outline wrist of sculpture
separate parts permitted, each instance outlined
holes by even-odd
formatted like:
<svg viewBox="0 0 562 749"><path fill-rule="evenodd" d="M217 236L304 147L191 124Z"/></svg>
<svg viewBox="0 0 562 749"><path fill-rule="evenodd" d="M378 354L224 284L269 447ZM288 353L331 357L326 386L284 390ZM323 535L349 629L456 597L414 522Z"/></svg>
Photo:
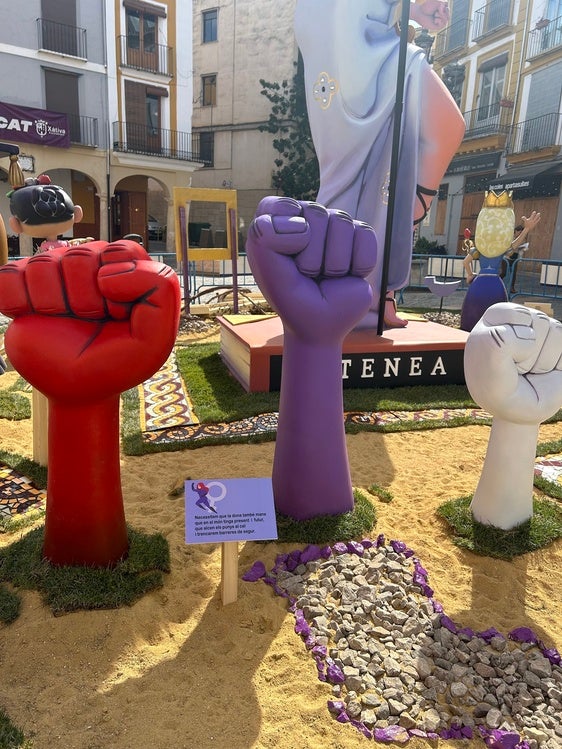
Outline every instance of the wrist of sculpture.
<svg viewBox="0 0 562 749"><path fill-rule="evenodd" d="M121 488L119 455L119 396L84 405L66 405L51 399L49 403L49 462L45 527L44 557L57 566L69 565L104 566L118 562L128 551L128 539ZM67 470L69 465L74 466L72 471ZM75 481L79 474L80 482Z"/></svg>

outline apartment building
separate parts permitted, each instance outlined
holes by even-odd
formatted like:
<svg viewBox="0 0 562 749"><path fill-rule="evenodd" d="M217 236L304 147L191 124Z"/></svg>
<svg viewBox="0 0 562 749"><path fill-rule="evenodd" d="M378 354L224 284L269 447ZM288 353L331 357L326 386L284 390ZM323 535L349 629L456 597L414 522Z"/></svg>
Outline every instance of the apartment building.
<svg viewBox="0 0 562 749"><path fill-rule="evenodd" d="M465 226L473 230L486 190L512 189L516 216L528 215L533 210L541 211L541 222L533 233L528 258L562 260L562 206L560 200L560 187L562 175L562 0L451 0L451 24L436 36L431 51L434 68L447 84L464 114L466 125L465 138L449 168L429 219L422 233L446 245L451 255L459 252Z"/></svg>
<svg viewBox="0 0 562 749"><path fill-rule="evenodd" d="M82 223L74 227L74 235L113 239L131 233L140 235L149 248L148 216L156 217L170 248L174 248L172 188L189 186L193 172L202 167L198 137L191 134L192 89L191 39L192 35L192 2L136 0L30 0L17 4L0 0L0 65L3 72L0 99L0 140L19 145L24 176L36 176L44 172L68 191L85 212ZM0 213L8 215L6 170L0 168L0 177L6 186L0 197ZM20 252L28 254L33 250L22 236Z"/></svg>
<svg viewBox="0 0 562 749"><path fill-rule="evenodd" d="M261 93L260 79L270 82L290 80L295 72L294 65L298 53L293 31L294 0L263 0L258 4L250 0L193 0L193 133L199 136L207 165L193 175L192 185L197 187L235 189L237 193L239 227L242 243L248 225L261 198L275 193L272 183L275 154L272 144L273 135L259 130L259 126L266 122L271 111L271 104ZM220 229L221 216L217 213L216 218L209 212L209 205L203 210L191 205L190 220L210 223Z"/></svg>
<svg viewBox="0 0 562 749"><path fill-rule="evenodd" d="M528 257L562 259L562 208L560 200L562 129L561 98L562 76L562 0L450 0L451 22L444 31L434 36L418 28L415 42L425 48L434 68L453 93L466 120L466 136L447 172L429 216L420 232L446 246L451 254L459 253L465 227L473 229L487 189L512 189L517 217L539 209L543 219L534 233ZM270 103L260 94L259 78L276 82L291 77L297 53L293 32L294 0L281 3L265 0L259 4L259 14L251 0L193 0L193 60L194 84L193 131L201 136L209 165L194 174L193 184L203 187L234 187L238 192L241 221L247 224L261 196L273 192L271 180L275 156L271 135L257 129L270 113Z"/></svg>

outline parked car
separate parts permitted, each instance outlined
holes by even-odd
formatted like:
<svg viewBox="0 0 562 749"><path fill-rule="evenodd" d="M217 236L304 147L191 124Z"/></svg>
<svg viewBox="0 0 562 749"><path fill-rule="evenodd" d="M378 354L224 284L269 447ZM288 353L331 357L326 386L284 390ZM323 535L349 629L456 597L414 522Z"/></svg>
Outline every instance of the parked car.
<svg viewBox="0 0 562 749"><path fill-rule="evenodd" d="M164 229L161 223L157 219L150 215L148 217L148 233L149 239L159 240L163 239L164 233Z"/></svg>

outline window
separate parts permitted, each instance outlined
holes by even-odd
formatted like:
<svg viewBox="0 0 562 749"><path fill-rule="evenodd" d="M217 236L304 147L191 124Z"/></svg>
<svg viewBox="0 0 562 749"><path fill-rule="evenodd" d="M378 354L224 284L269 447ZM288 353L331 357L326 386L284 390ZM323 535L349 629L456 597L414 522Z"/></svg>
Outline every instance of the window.
<svg viewBox="0 0 562 749"><path fill-rule="evenodd" d="M217 34L218 30L217 26L218 22L218 12L216 8L212 10L204 11L202 14L202 42L205 43L217 41Z"/></svg>
<svg viewBox="0 0 562 749"><path fill-rule="evenodd" d="M85 57L85 31L76 27L76 0L41 0L41 45L46 49L74 56L80 55Z"/></svg>
<svg viewBox="0 0 562 749"><path fill-rule="evenodd" d="M75 143L81 143L80 119L79 114L79 76L73 74L45 68L44 73L46 109L67 114L69 119L71 141Z"/></svg>
<svg viewBox="0 0 562 749"><path fill-rule="evenodd" d="M147 126L151 135L157 135L160 128L160 97L147 93L146 98L146 118Z"/></svg>
<svg viewBox="0 0 562 749"><path fill-rule="evenodd" d="M214 166L214 132L200 132L200 159L205 162L205 166Z"/></svg>
<svg viewBox="0 0 562 749"><path fill-rule="evenodd" d="M502 55L500 59L492 60L480 66L479 71L481 76L480 81L480 88L477 117L478 123L483 123L499 116L500 108L499 103L503 96L507 55Z"/></svg>
<svg viewBox="0 0 562 749"><path fill-rule="evenodd" d="M159 153L161 149L161 138L162 134L161 123L162 99L168 95L166 90L132 81L125 80L125 109L127 125L127 145L129 149L138 153Z"/></svg>
<svg viewBox="0 0 562 749"><path fill-rule="evenodd" d="M202 76L202 95L201 100L203 106L207 106L216 105L216 81L217 77L215 73L211 75Z"/></svg>
<svg viewBox="0 0 562 749"><path fill-rule="evenodd" d="M553 20L562 16L562 0L548 0L547 15L547 19Z"/></svg>
<svg viewBox="0 0 562 749"><path fill-rule="evenodd" d="M155 15L142 12L137 10L127 9L126 17L127 37L127 45L130 50L140 50L146 53L154 53L156 48L157 38L157 20Z"/></svg>

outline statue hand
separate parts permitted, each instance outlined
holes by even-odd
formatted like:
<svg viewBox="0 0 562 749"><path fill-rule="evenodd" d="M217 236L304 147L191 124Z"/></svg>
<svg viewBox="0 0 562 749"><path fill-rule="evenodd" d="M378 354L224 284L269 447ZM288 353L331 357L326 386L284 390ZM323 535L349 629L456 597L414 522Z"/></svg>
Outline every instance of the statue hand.
<svg viewBox="0 0 562 749"><path fill-rule="evenodd" d="M468 388L475 401L494 416L519 424L538 424L553 415L562 405L562 324L537 310L509 303L499 303L488 308L469 336L465 349L465 375Z"/></svg>
<svg viewBox="0 0 562 749"><path fill-rule="evenodd" d="M311 202L299 202L290 198L269 197L261 201L248 233L247 250L251 268L262 292L288 328L299 338L313 342L333 342L341 340L367 312L371 303L372 291L365 278L372 270L376 262L377 244L374 230L366 224L352 220L350 216L342 211L328 210L319 204Z"/></svg>
<svg viewBox="0 0 562 749"><path fill-rule="evenodd" d="M135 242L123 240L115 243L93 242L69 249L58 248L0 267L0 311L13 319L5 334L6 352L15 369L32 385L49 397L68 402L89 402L122 392L142 382L162 365L173 346L178 327L180 295L177 277L170 267L152 261L144 249Z"/></svg>

